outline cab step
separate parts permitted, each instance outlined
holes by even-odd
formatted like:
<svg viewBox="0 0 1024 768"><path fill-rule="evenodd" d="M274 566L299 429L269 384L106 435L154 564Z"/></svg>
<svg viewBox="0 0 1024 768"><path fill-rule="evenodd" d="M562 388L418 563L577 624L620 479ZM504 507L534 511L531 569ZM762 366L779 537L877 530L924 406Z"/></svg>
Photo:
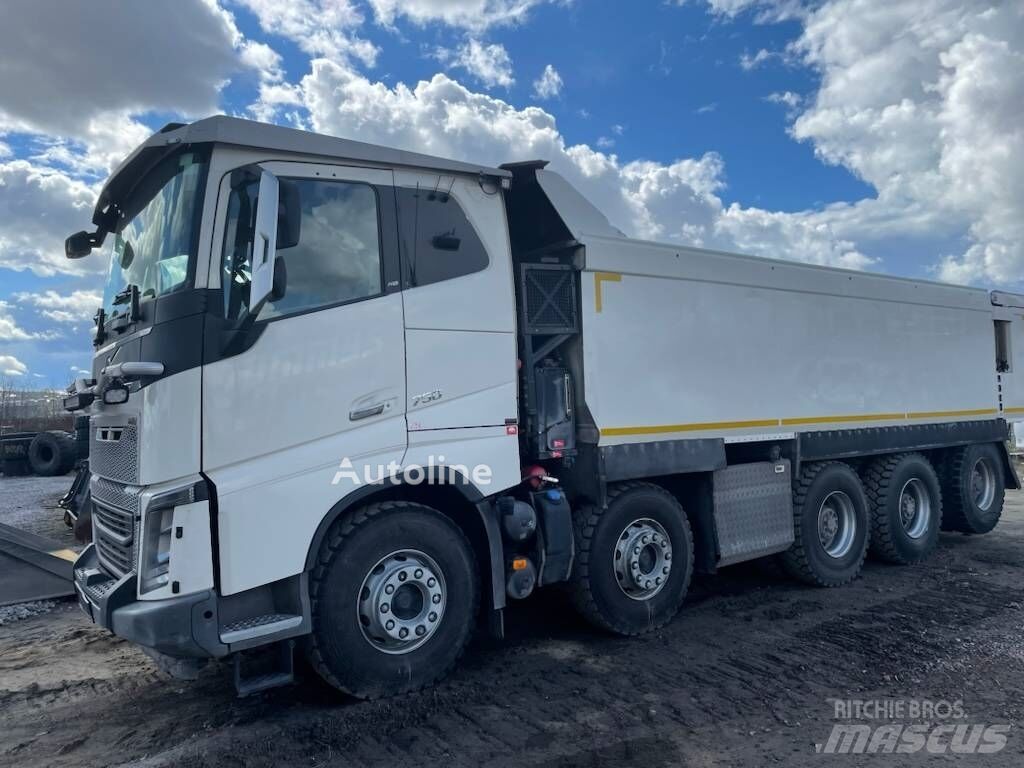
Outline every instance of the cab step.
<svg viewBox="0 0 1024 768"><path fill-rule="evenodd" d="M250 671L247 676L245 666L247 652L238 652L233 656L234 672L234 684L239 699L267 690L295 683L294 664L294 640L290 639L277 643L273 647L255 652L248 652L249 656L248 661L259 661L255 666L258 671Z"/></svg>

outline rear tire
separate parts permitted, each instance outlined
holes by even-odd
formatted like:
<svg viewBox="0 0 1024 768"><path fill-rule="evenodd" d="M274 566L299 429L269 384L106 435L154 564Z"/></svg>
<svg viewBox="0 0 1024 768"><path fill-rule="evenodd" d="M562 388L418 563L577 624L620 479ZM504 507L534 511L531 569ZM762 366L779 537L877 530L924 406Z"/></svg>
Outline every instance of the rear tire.
<svg viewBox="0 0 1024 768"><path fill-rule="evenodd" d="M1005 495L1005 478L1002 456L995 444L976 444L953 450L947 456L942 475L942 489L945 502L942 524L943 530L958 531L967 534L982 534L991 531L1001 518Z"/></svg>
<svg viewBox="0 0 1024 768"><path fill-rule="evenodd" d="M579 612L595 626L622 635L639 635L663 626L675 616L686 596L693 571L693 538L686 514L675 497L659 486L649 483L631 482L620 484L609 491L607 508L588 507L581 509L575 517L577 553L573 576L569 586L571 599Z"/></svg>
<svg viewBox="0 0 1024 768"><path fill-rule="evenodd" d="M468 644L476 619L479 597L477 568L473 552L463 532L441 512L419 504L397 501L371 504L336 522L326 537L310 579L312 631L307 651L310 664L331 685L358 698L376 698L419 690L438 681L450 671Z"/></svg>
<svg viewBox="0 0 1024 768"><path fill-rule="evenodd" d="M900 564L911 564L923 561L932 553L937 545L942 515L942 497L938 478L929 461L921 454L913 453L882 457L868 466L863 476L871 518L870 552L884 561Z"/></svg>
<svg viewBox="0 0 1024 768"><path fill-rule="evenodd" d="M821 462L808 465L803 468L794 488L794 543L781 557L782 566L792 577L814 586L837 587L852 581L860 573L866 553L868 541L868 524L867 501L860 478L848 464L837 462Z"/></svg>

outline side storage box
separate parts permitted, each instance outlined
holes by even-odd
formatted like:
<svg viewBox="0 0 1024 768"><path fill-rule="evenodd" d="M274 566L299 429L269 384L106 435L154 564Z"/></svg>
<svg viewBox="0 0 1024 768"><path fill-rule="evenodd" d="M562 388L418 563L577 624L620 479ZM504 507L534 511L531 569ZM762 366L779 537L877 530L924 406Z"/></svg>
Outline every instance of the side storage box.
<svg viewBox="0 0 1024 768"><path fill-rule="evenodd" d="M719 552L718 566L723 566L783 551L789 548L794 539L793 523L791 467L788 459L775 462L760 462L734 465L713 473L714 518L716 526Z"/></svg>

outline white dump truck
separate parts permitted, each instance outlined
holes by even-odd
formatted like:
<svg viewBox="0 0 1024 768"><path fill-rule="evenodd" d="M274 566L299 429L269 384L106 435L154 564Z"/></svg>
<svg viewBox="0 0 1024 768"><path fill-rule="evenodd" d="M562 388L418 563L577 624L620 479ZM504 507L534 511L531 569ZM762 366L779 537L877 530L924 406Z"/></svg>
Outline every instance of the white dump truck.
<svg viewBox="0 0 1024 768"><path fill-rule="evenodd" d="M573 187L539 161L486 167L226 117L163 128L132 153L106 182L93 213L94 230L69 236L66 254L77 259L102 246L110 267L96 329L92 377L78 381L65 406L90 415L94 539L74 567L78 599L91 620L142 646L167 669L186 676L210 659L232 659L242 693L291 680L293 652L301 649L328 683L360 697L386 695L431 685L452 668L478 625L500 636L507 601L559 584L586 618L607 631L633 636L672 621L684 600L693 573L773 554L804 583L836 588L857 577L867 552L894 563L918 563L936 548L940 529L984 534L1000 520L1005 488L1019 486L1005 446L1009 421L1024 416L1024 296L628 239Z"/></svg>

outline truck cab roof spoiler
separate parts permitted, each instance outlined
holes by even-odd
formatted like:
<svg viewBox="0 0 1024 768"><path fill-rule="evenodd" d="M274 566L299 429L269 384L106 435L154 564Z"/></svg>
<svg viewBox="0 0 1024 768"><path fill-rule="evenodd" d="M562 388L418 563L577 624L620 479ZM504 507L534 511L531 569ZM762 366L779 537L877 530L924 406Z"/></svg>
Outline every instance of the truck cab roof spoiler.
<svg viewBox="0 0 1024 768"><path fill-rule="evenodd" d="M130 154L115 170L101 191L93 215L93 223L100 227L109 223L108 208L122 198L146 170L175 148L186 144L212 142L306 155L312 155L351 161L372 163L392 167L420 168L447 173L511 179L512 174L509 170L474 164L279 126L227 116L214 116L188 124L170 123L154 134Z"/></svg>

